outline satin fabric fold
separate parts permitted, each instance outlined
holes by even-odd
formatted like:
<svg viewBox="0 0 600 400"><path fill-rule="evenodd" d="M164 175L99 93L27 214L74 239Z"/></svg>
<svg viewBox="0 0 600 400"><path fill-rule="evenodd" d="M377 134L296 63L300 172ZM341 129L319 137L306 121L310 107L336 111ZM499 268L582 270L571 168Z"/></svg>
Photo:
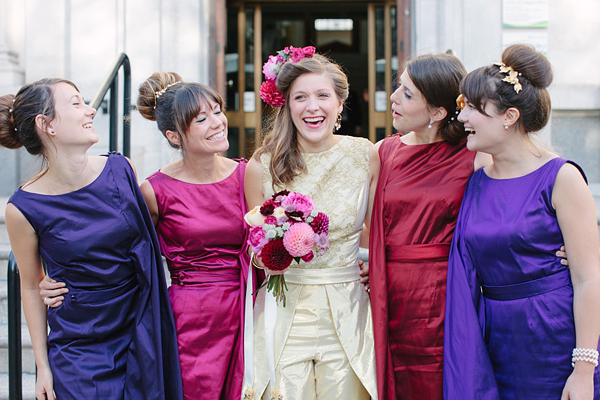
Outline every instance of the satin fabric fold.
<svg viewBox="0 0 600 400"><path fill-rule="evenodd" d="M552 194L557 173L567 160L554 158L536 170L521 177L501 180L489 178L482 169L475 172L468 184L461 209L450 254L444 352L444 399L468 400L513 399L560 399L566 380L572 372L571 353L576 344L573 308L573 288L570 282L568 268L561 264L555 253L564 242L552 203ZM597 367L594 373L595 398L600 398L600 375Z"/></svg>
<svg viewBox="0 0 600 400"><path fill-rule="evenodd" d="M159 171L147 178L155 192L160 217L157 226L160 245L172 278L169 294L174 313L178 337L179 355L182 371L184 395L186 399L207 399L237 400L241 397L243 376L244 351L243 347L246 282L248 278L247 227L243 220L246 209L243 188L246 162L241 159L234 172L224 180L209 184L192 184L175 179Z"/></svg>
<svg viewBox="0 0 600 400"><path fill-rule="evenodd" d="M449 247L465 185L472 171L475 154L467 150L465 144L453 145L443 142L415 146L403 144L400 134L384 139L379 150L381 169L372 212L369 259L372 309L373 310L378 392L381 400L406 399L440 399L442 395L442 356L446 274Z"/></svg>
<svg viewBox="0 0 600 400"><path fill-rule="evenodd" d="M48 336L48 357L54 377L54 388L58 399L106 398L115 399L182 399L181 379L173 318L167 296L167 291L158 242L147 207L139 189L135 175L127 159L117 153L110 153L102 172L94 182L76 191L61 195L48 196L31 193L18 189L10 200L26 217L38 235L40 253L47 266L48 276L65 283L70 290L60 307L48 309L48 322L51 329Z"/></svg>
<svg viewBox="0 0 600 400"><path fill-rule="evenodd" d="M330 248L323 256L317 257L310 263L291 264L290 271L301 276L306 273L306 280L312 280L321 273L326 277L337 269L343 274L347 273L345 267L356 266L360 236L368 203L369 187L369 142L364 138L342 137L332 148L320 153L303 153L309 171L296 177L285 189L299 192L312 197L316 209L327 214L330 220L329 231ZM314 284L321 286L327 298L333 324L344 353L361 384L371 398L377 398L375 377L372 320L368 296L359 280L358 267L354 278L351 282ZM278 384L271 381L266 354L266 346L273 346L275 368L278 369L281 356L291 331L296 311L312 313L316 310L299 310L312 302L298 301L311 285L288 283L286 307L277 304L274 337L272 342L265 337L265 319L269 318L265 311L265 288L259 291L255 306L254 397L268 396L269 388ZM268 153L260 158L263 168L263 192L268 199L276 189L280 190L284 188L273 188L268 166L269 158ZM293 400L295 396L282 393L286 399Z"/></svg>

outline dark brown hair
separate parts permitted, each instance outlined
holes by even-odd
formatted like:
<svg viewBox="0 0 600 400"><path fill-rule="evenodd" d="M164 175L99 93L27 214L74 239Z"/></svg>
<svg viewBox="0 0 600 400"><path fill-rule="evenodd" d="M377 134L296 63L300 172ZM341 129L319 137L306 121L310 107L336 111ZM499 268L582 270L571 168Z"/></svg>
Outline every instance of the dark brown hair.
<svg viewBox="0 0 600 400"><path fill-rule="evenodd" d="M276 84L277 88L285 97L285 104L277 112L268 124L267 133L263 140L262 145L253 156L259 159L262 154L267 153L271 154L269 169L273 184L283 186L290 183L294 177L307 170L298 146L297 137L297 129L292 120L290 109L290 89L297 78L305 74L313 73L320 74L325 74L331 79L334 90L338 99L345 103L348 96L349 86L347 77L339 65L322 55L316 54L311 58L305 58L297 62L288 62L283 65L277 76Z"/></svg>
<svg viewBox="0 0 600 400"><path fill-rule="evenodd" d="M205 104L212 102L218 103L224 112L224 102L220 95L214 90L204 84L183 82L183 78L179 74L172 72L156 72L140 85L138 92L137 109L144 118L156 122L161 133L166 137L166 131L170 130L178 134L180 143L184 143L184 136L190 125L200 112ZM169 141L171 147L184 150L181 145L174 144Z"/></svg>
<svg viewBox="0 0 600 400"><path fill-rule="evenodd" d="M404 67L416 87L424 97L429 107L443 107L447 113L446 117L440 123L438 133L444 141L455 144L459 143L467 137L463 124L456 119L456 99L460 93L460 83L467 72L460 60L451 54L429 54L417 57L408 61Z"/></svg>
<svg viewBox="0 0 600 400"><path fill-rule="evenodd" d="M36 126L36 119L37 115L43 115L48 123L56 117L53 86L59 83L65 83L70 85L80 92L75 84L67 80L55 78L46 78L23 86L16 95L9 94L0 97L0 145L14 149L24 146L31 155L41 155L45 157L45 150Z"/></svg>
<svg viewBox="0 0 600 400"><path fill-rule="evenodd" d="M507 47L502 55L502 62L513 69L519 74L517 78L522 87L518 94L515 90L515 85L502 80L509 74L500 72L500 67L494 64L476 69L467 75L461 85L461 91L472 105L484 115L488 115L485 111L486 103L491 102L500 114L513 107L519 110L520 117L517 123L521 126L525 133L537 132L543 128L549 120L551 109L551 100L547 88L551 84L553 77L551 64L544 55L536 51L533 47L521 43Z"/></svg>

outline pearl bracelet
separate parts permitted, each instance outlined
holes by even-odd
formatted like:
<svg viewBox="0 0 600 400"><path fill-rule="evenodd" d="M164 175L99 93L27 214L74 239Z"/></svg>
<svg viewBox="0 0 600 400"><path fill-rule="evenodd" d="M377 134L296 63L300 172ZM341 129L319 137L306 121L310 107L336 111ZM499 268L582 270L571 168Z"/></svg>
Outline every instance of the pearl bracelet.
<svg viewBox="0 0 600 400"><path fill-rule="evenodd" d="M598 367L598 360L599 354L596 349L582 348L574 348L572 354L572 366L574 367L576 361L583 361L591 363Z"/></svg>

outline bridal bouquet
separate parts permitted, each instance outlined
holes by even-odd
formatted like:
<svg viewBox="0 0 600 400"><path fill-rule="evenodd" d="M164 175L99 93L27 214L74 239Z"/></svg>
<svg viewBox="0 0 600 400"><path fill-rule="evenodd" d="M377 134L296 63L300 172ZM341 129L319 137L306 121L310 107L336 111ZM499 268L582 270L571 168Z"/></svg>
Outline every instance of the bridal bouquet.
<svg viewBox="0 0 600 400"><path fill-rule="evenodd" d="M282 301L285 307L285 291L287 287L285 283L284 273L293 261L299 261L311 262L315 256L322 255L329 247L328 235L329 219L325 214L315 209L311 198L300 193L283 190L275 194L261 205L256 207L245 215L245 220L251 227L248 241L255 255L256 262L268 272L267 290L272 291L277 301Z"/></svg>

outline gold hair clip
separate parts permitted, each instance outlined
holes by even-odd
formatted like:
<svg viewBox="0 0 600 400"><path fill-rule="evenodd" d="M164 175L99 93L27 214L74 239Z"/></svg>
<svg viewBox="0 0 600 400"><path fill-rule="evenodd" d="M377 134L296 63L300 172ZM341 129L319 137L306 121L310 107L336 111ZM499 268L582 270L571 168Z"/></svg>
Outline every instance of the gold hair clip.
<svg viewBox="0 0 600 400"><path fill-rule="evenodd" d="M494 62L493 64L499 67L501 73L507 74L508 75L501 80L509 83L513 85L515 92L518 93L522 90L522 86L520 83L518 78L521 74L516 71L511 67L506 65L502 62Z"/></svg>
<svg viewBox="0 0 600 400"><path fill-rule="evenodd" d="M456 100L457 108L461 110L465 108L466 104L464 99L463 94L460 94L457 98Z"/></svg>
<svg viewBox="0 0 600 400"><path fill-rule="evenodd" d="M159 92L154 92L155 100L155 106L153 107L154 109L156 108L156 104L158 100L158 98L164 94L169 88L177 84L182 83L182 81L177 81L170 84L169 84L164 88L158 91Z"/></svg>

